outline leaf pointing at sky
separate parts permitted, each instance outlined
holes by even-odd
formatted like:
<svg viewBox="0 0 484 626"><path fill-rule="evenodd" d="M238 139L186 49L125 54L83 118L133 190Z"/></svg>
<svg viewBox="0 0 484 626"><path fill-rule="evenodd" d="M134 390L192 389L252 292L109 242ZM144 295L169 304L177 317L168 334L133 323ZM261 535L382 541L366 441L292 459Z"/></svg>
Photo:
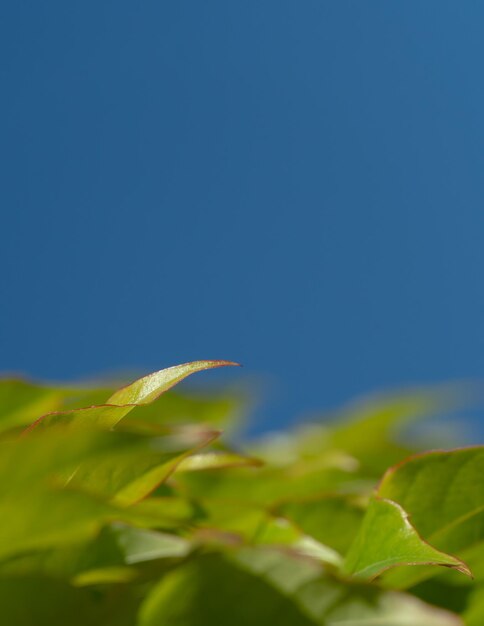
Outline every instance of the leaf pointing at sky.
<svg viewBox="0 0 484 626"><path fill-rule="evenodd" d="M126 506L142 499L169 476L180 460L193 450L202 447L219 434L205 429L198 433L193 432L186 442L179 442L174 449L154 451L136 458L131 455L118 456L114 455L100 464L83 464L76 472L74 482L86 489L92 488L99 493L116 497L116 503ZM151 403L163 393L191 374L202 370L236 364L226 361L197 361L159 371L142 378L114 393L105 405L51 414L37 421L33 426L46 426L58 423L75 423L79 425L96 425L106 428L112 428L135 407ZM168 442L173 443L173 437L162 438Z"/></svg>
<svg viewBox="0 0 484 626"><path fill-rule="evenodd" d="M158 371L148 375L117 391L110 398L106 403L121 406L132 404L140 405L150 403L162 394L190 375L197 372L224 366L235 365L239 365L233 362L220 360L218 361L197 361L175 366Z"/></svg>
<svg viewBox="0 0 484 626"><path fill-rule="evenodd" d="M135 407L151 403L164 393L187 377L194 373L209 369L238 364L228 361L220 360L216 361L197 361L168 368L148 375L115 392L104 405L47 414L32 424L31 428L41 425L45 426L59 422L90 424L95 424L107 428L112 428Z"/></svg>

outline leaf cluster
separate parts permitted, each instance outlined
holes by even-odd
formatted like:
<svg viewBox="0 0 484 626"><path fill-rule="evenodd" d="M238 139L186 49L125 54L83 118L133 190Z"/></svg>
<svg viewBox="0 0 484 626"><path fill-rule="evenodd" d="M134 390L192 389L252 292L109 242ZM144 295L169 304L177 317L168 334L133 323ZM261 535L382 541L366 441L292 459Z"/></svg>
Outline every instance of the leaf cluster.
<svg viewBox="0 0 484 626"><path fill-rule="evenodd" d="M200 361L161 370L120 389L50 386L14 379L0 380L0 623L19 626L83 625L98 626L256 626L275 622L281 626L433 626L482 626L484 615L484 446L424 452L417 437L410 444L398 437L398 430L414 421L459 405L460 397L454 390L424 390L373 398L348 408L331 419L249 442L242 451L224 441L220 434L240 415L240 400L228 394L211 395L164 393L194 372L232 364L224 361Z"/></svg>

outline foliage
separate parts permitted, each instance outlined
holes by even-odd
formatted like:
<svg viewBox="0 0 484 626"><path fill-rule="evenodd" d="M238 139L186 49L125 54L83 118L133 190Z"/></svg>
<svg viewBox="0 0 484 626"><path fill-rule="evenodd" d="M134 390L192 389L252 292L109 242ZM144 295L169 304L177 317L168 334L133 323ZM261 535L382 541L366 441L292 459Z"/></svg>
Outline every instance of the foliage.
<svg viewBox="0 0 484 626"><path fill-rule="evenodd" d="M4 625L165 626L263 625L276 623L280 626L404 626L481 626L484 622L484 447L425 452L397 437L397 428L460 403L455 392L430 390L370 399L327 421L250 442L244 453L219 438L240 411L239 400L226 394L214 395L164 393L192 373L233 363L202 361L158 371L121 389L50 386L9 379L0 380L0 609Z"/></svg>

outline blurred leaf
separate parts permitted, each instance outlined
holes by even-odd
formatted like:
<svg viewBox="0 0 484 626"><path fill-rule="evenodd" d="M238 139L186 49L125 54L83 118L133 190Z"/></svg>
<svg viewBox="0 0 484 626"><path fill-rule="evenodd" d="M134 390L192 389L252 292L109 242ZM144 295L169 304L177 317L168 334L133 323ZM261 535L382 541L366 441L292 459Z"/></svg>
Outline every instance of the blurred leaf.
<svg viewBox="0 0 484 626"><path fill-rule="evenodd" d="M261 466L262 462L257 459L245 456L229 451L217 451L215 452L207 452L199 454L193 454L183 459L178 465L176 469L177 472L184 472L201 471L211 469L225 469L233 467L244 467L248 466L257 467Z"/></svg>
<svg viewBox="0 0 484 626"><path fill-rule="evenodd" d="M40 416L48 412L53 411L61 407L63 398L63 394L60 391L21 380L8 379L0 380L0 431L6 431L13 428L27 425Z"/></svg>
<svg viewBox="0 0 484 626"><path fill-rule="evenodd" d="M254 538L253 543L256 545L271 546L270 545L289 548L294 556L304 556L313 558L324 563L339 568L342 564L342 559L340 555L330 547L321 543L312 537L306 535L299 529L285 519L276 517L267 517L260 526L257 533Z"/></svg>
<svg viewBox="0 0 484 626"><path fill-rule="evenodd" d="M123 524L115 524L112 528L112 532L118 545L122 548L125 563L129 565L162 558L173 557L181 557L187 555L191 548L190 543L184 539L176 536L153 531L137 529Z"/></svg>
<svg viewBox="0 0 484 626"><path fill-rule="evenodd" d="M295 463L289 467L275 467L268 465L260 467L231 467L224 470L208 469L202 472L183 472L175 474L174 479L182 493L195 498L221 499L234 502L260 505L269 508L289 499L315 496L330 493L370 493L374 486L374 482L361 477L355 470L310 463Z"/></svg>
<svg viewBox="0 0 484 626"><path fill-rule="evenodd" d="M262 579L243 570L222 556L210 555L188 564L165 577L146 600L140 612L139 626L158 626L163 623L172 626L204 626L229 623L233 626L248 626L252 624L270 624L275 620L281 626L310 626L315 623L288 598Z"/></svg>
<svg viewBox="0 0 484 626"><path fill-rule="evenodd" d="M43 576L50 578L69 580L76 585L98 584L102 579L102 583L115 582L126 582L128 578L133 580L147 573L145 565L157 561L163 561L163 568L184 557L192 548L192 544L187 540L175 535L137 528L118 522L107 525L89 538L79 541L79 538L64 545L60 542L52 547L41 549L37 548L33 551L14 556L0 563L0 579L8 577ZM157 567L153 574L158 575L161 568Z"/></svg>
<svg viewBox="0 0 484 626"><path fill-rule="evenodd" d="M338 415L334 420L330 436L332 445L356 453L362 453L383 442L388 442L395 434L397 428L421 418L434 415L440 411L458 407L464 402L464 397L459 388L447 386L437 388L408 390L404 393L394 393L378 395L356 402Z"/></svg>
<svg viewBox="0 0 484 626"><path fill-rule="evenodd" d="M314 497L304 500L286 502L277 507L277 512L299 526L307 535L311 536L322 543L332 548L342 555L346 554L358 531L364 514L363 506L353 499L347 496L333 496Z"/></svg>
<svg viewBox="0 0 484 626"><path fill-rule="evenodd" d="M484 623L484 586L479 585L473 591L468 605L463 615L466 626L482 626Z"/></svg>
<svg viewBox="0 0 484 626"><path fill-rule="evenodd" d="M67 582L40 577L26 577L0 581L0 602L2 623L9 626L65 626L133 626L139 601L135 594L126 585L110 587L102 591L74 587Z"/></svg>
<svg viewBox="0 0 484 626"><path fill-rule="evenodd" d="M200 428L172 428L162 436L148 438L147 445L141 450L130 450L119 453L115 452L101 461L85 462L78 467L72 477L71 483L91 492L110 498L118 505L128 506L137 502L145 497L170 476L180 462L188 455L213 441L220 433Z"/></svg>
<svg viewBox="0 0 484 626"><path fill-rule="evenodd" d="M199 507L193 502L174 495L172 496L151 496L141 501L130 507L130 513L133 519L139 525L166 528L182 528L185 526L199 514Z"/></svg>
<svg viewBox="0 0 484 626"><path fill-rule="evenodd" d="M90 536L96 532L102 523L117 517L116 512L102 503L94 501L84 494L67 490L59 491L48 491L32 490L25 496L0 502L0 514L3 521L0 528L0 559L13 555L36 549L67 544Z"/></svg>
<svg viewBox="0 0 484 626"><path fill-rule="evenodd" d="M138 574L134 568L120 566L118 567L108 567L91 570L86 571L78 574L71 580L71 584L75 587L85 587L94 585L120 583L129 583L133 581L137 578Z"/></svg>
<svg viewBox="0 0 484 626"><path fill-rule="evenodd" d="M237 424L244 407L245 399L240 393L233 392L203 393L190 390L182 394L174 391L162 395L152 404L134 408L130 414L130 420L147 422L157 424L187 424L200 423L209 425L215 428L221 428L225 430Z"/></svg>
<svg viewBox="0 0 484 626"><path fill-rule="evenodd" d="M461 623L455 616L428 606L404 594L386 593L370 587L345 585L327 576L317 563L272 550L246 549L236 553L224 555L210 554L191 562L167 574L147 598L141 608L139 626L157 626L164 623L173 626L204 626L229 623L233 626L245 626L276 623L280 626L365 626L380 623L386 626L456 626Z"/></svg>
<svg viewBox="0 0 484 626"><path fill-rule="evenodd" d="M17 441L0 443L0 520L0 558L30 550L68 543L91 535L104 521L122 516L121 512L100 499L95 499L78 489L64 488L58 475L71 472L83 461L103 460L104 456L129 450L137 453L148 444L146 438L120 433L109 433L77 432L75 437L64 429L55 428L48 431L41 430Z"/></svg>
<svg viewBox="0 0 484 626"><path fill-rule="evenodd" d="M117 523L110 526L103 534L104 541L108 540L113 541L119 551L115 563L108 559L104 560L99 557L95 566L79 568L77 573L70 580L76 586L84 586L111 583L130 582L140 576L140 570L129 566L135 566L162 559L179 559L186 556L190 551L192 547L188 541L174 535L134 528L124 524Z"/></svg>

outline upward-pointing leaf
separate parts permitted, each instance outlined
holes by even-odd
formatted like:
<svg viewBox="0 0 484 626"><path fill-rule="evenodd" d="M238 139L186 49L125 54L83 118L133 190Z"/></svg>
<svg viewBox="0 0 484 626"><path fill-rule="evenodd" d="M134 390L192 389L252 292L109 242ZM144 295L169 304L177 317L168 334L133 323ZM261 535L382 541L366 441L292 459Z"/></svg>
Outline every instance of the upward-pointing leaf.
<svg viewBox="0 0 484 626"><path fill-rule="evenodd" d="M105 405L94 406L86 408L47 414L32 424L31 428L41 425L45 426L60 422L65 423L95 424L104 428L112 428L136 406L143 406L156 400L159 396L190 375L199 371L237 364L231 361L198 361L184 364L164 369L139 379L127 386L117 391L110 397Z"/></svg>
<svg viewBox="0 0 484 626"><path fill-rule="evenodd" d="M130 404L139 405L148 404L152 402L162 394L190 375L200 371L226 366L234 366L239 364L228 361L219 360L217 361L197 361L175 366L158 371L148 375L117 391L108 399L107 404L122 406Z"/></svg>

